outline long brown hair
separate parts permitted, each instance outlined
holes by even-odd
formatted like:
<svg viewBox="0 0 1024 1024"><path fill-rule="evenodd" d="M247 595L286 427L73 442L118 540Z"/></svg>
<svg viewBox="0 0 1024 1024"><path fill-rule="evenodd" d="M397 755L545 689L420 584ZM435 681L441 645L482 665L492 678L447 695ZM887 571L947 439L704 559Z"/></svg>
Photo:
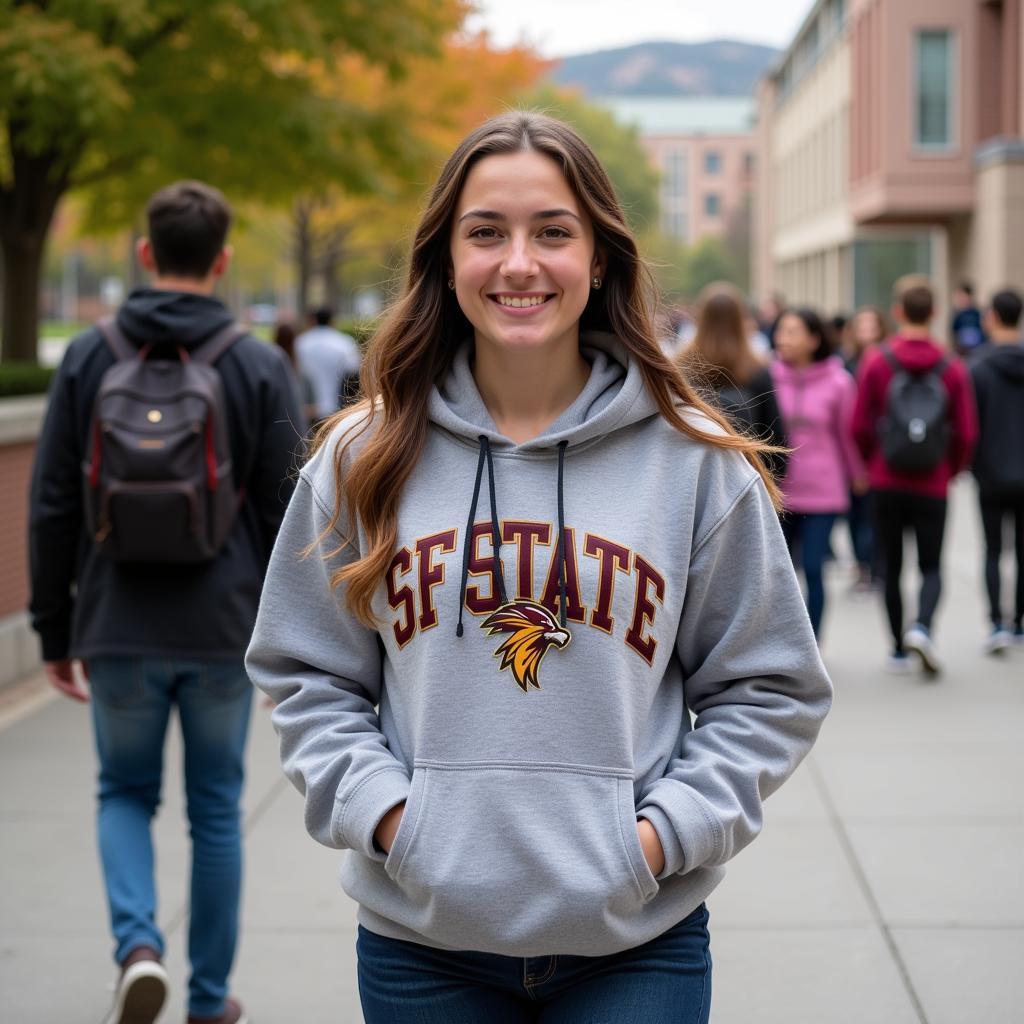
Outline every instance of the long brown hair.
<svg viewBox="0 0 1024 1024"><path fill-rule="evenodd" d="M459 196L472 165L489 155L534 151L554 159L594 226L596 248L606 257L603 289L591 291L579 327L613 332L636 361L647 388L666 420L682 433L705 444L741 451L761 476L777 507L778 489L759 457L766 446L736 433L722 415L698 398L682 373L658 347L654 324L656 290L650 272L642 261L609 178L593 152L572 128L539 112L513 111L490 119L465 138L444 165L415 233L403 288L370 341L361 369L363 399L357 426L340 438L333 453L336 489L333 515L323 537L337 529L344 506L350 525L347 543L351 546L358 522L364 528L369 548L361 557L331 574L331 587L347 584L346 602L355 616L370 628L375 624L371 600L393 557L397 538L397 510L401 491L421 455L427 435L430 387L442 381L459 346L474 330L448 286L450 233ZM721 428L722 434L707 434L689 423L677 408L679 403L696 408ZM315 437L313 451L323 445L336 425L354 412L351 407L329 419ZM369 431L369 437L349 461L348 453L353 442Z"/></svg>
<svg viewBox="0 0 1024 1024"><path fill-rule="evenodd" d="M762 366L750 346L744 323L744 306L741 293L732 285L720 282L707 286L700 295L696 334L679 356L679 362L685 373L701 378L712 387L747 384Z"/></svg>

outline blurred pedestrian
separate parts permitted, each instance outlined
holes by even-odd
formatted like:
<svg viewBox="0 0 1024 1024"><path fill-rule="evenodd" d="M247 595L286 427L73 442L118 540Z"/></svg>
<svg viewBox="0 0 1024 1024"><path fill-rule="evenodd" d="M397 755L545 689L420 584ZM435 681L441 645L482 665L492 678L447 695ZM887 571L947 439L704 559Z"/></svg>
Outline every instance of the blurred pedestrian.
<svg viewBox="0 0 1024 1024"><path fill-rule="evenodd" d="M857 376L860 363L866 352L883 341L887 335L889 330L885 317L881 310L874 306L866 306L858 309L850 320L844 333L845 344L840 353L845 367L853 376Z"/></svg>
<svg viewBox="0 0 1024 1024"><path fill-rule="evenodd" d="M989 351L971 367L978 412L979 438L972 469L977 480L985 544L985 580L988 598L991 628L985 647L989 653L1001 653L1012 643L1024 644L1024 477L1024 346L1021 333L1022 301L1020 293L1006 288L994 294L986 318L986 327L990 342ZM1011 523L1016 561L1016 581L1013 618L1004 615L1001 600L1000 567L1004 523Z"/></svg>
<svg viewBox="0 0 1024 1024"><path fill-rule="evenodd" d="M718 282L705 288L699 300L697 328L693 341L679 356L679 364L695 383L708 389L711 403L728 415L735 427L777 448L786 448L786 438L770 371L753 351L747 338L742 295L733 285ZM786 453L774 453L765 456L773 475L779 479L785 471Z"/></svg>
<svg viewBox="0 0 1024 1024"><path fill-rule="evenodd" d="M293 323L289 321L279 321L275 327L274 344L280 348L287 358L288 364L292 371L300 398L304 421L303 427L317 419L313 382L299 369L295 347L297 332Z"/></svg>
<svg viewBox="0 0 1024 1024"><path fill-rule="evenodd" d="M983 329L981 312L975 302L973 284L965 281L955 290L953 300L953 315L951 321L951 331L956 353L962 357L969 357L986 342Z"/></svg>
<svg viewBox="0 0 1024 1024"><path fill-rule="evenodd" d="M341 884L360 903L357 947L360 996L366 1024L555 1020L706 1024L711 1007L706 897L722 877L721 865L753 838L761 823L763 797L781 783L811 746L831 692L785 552L758 443L733 433L724 418L699 399L657 345L652 286L608 176L584 141L568 125L520 110L490 120L465 139L445 165L414 238L405 288L370 344L365 367L366 403L326 425L319 448L302 473L272 561L247 662L255 683L273 697L285 768L306 799L306 825L319 842L348 849Z"/></svg>
<svg viewBox="0 0 1024 1024"><path fill-rule="evenodd" d="M847 520L851 542L857 566L857 576L853 589L860 593L867 593L881 585L884 580L884 563L874 535L873 497L870 491L858 494L851 491ZM866 306L858 309L848 323L844 335L847 343L842 355L846 369L855 378L865 353L882 342L888 333L888 325L881 310L873 306Z"/></svg>
<svg viewBox="0 0 1024 1024"><path fill-rule="evenodd" d="M53 383L34 468L30 513L31 611L51 684L71 698L91 703L99 770L99 844L117 963L122 967L109 1024L145 1024L157 1019L167 991L163 935L157 924L151 820L160 801L164 743L169 716L177 706L184 745L185 788L192 841L188 1021L237 1024L246 1017L226 986L236 950L242 867L240 800L251 691L243 664L265 567L287 502L299 411L281 353L240 330L212 290L229 265L230 211L220 191L186 180L156 192L147 207L148 234L137 253L153 284L132 292L115 317L71 340Z"/></svg>
<svg viewBox="0 0 1024 1024"><path fill-rule="evenodd" d="M850 491L863 495L867 489L866 471L852 439L852 418L857 387L833 353L827 328L814 309L787 309L780 318L775 334L776 356L771 371L791 453L781 485L785 514L782 525L788 548L802 569L806 580L808 613L815 635L819 637L825 604L824 567L835 518L847 511Z"/></svg>
<svg viewBox="0 0 1024 1024"><path fill-rule="evenodd" d="M359 347L351 336L336 329L332 325L334 315L331 309L324 307L313 313L313 326L297 338L295 343L296 361L300 375L310 382L314 396L314 420L322 421L352 401L358 393L361 358Z"/></svg>
<svg viewBox="0 0 1024 1024"><path fill-rule="evenodd" d="M930 336L929 326L934 314L934 294L927 278L912 274L895 282L892 316L898 324L897 335L865 353L861 364L854 430L858 445L868 464L876 517L876 539L882 548L885 570L885 602L893 644L889 670L900 673L909 669L908 650L917 656L926 675L937 676L941 666L932 636L933 619L941 593L941 559L950 479L969 466L977 429L971 384L962 361L947 354ZM904 632L901 586L905 531L913 529L922 580L914 623Z"/></svg>

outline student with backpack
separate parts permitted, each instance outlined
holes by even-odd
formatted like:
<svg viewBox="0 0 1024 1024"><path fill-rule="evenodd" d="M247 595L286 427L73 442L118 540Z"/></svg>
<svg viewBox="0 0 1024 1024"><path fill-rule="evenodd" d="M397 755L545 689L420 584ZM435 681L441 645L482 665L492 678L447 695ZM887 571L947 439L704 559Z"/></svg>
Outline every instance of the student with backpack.
<svg viewBox="0 0 1024 1024"><path fill-rule="evenodd" d="M985 645L987 653L999 654L1013 643L1024 644L1024 345L1021 334L1022 298L1015 290L1005 289L995 294L986 317L986 327L990 342L984 355L970 367L976 397L979 423L979 439L972 469L978 485L981 517L985 540L985 579L990 611L991 631ZM1008 518L1012 524L1017 568L1012 633L1009 618L1003 615L1000 594L1000 564L1004 524Z"/></svg>
<svg viewBox="0 0 1024 1024"><path fill-rule="evenodd" d="M877 536L885 561L885 602L893 643L889 669L900 673L909 669L908 651L916 654L926 675L933 678L942 669L931 635L933 618L941 593L941 562L949 481L968 467L978 431L970 382L964 363L947 353L930 335L929 326L934 314L934 294L927 278L912 274L896 282L892 314L898 325L897 334L866 353L861 364L853 424L855 439L866 461L875 502ZM922 579L916 618L905 632L900 584L905 530L914 530Z"/></svg>
<svg viewBox="0 0 1024 1024"><path fill-rule="evenodd" d="M108 1024L147 1024L159 1015L168 988L163 936L157 925L151 821L160 800L163 746L170 714L177 707L184 744L185 787L192 840L188 1021L239 1024L246 1016L226 986L236 947L241 886L241 789L251 690L243 665L266 565L290 495L293 454L304 425L282 352L244 333L212 291L229 264L230 211L220 192L199 182L181 182L159 191L147 206L148 234L137 250L153 286L134 290L113 318L71 340L54 381L34 467L30 516L31 612L50 682L69 698L90 703L99 765L98 842L120 975Z"/></svg>

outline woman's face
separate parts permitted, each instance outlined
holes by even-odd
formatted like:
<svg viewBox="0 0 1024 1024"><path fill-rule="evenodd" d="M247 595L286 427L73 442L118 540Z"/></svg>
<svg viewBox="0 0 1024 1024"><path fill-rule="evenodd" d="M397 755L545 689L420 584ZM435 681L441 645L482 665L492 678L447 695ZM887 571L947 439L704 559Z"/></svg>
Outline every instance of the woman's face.
<svg viewBox="0 0 1024 1024"><path fill-rule="evenodd" d="M856 314L853 325L853 336L858 348L862 349L881 340L881 336L877 319L871 311L862 311Z"/></svg>
<svg viewBox="0 0 1024 1024"><path fill-rule="evenodd" d="M455 291L460 307L475 329L476 344L516 351L578 345L578 322L588 300L593 277L603 277L600 262L596 256L592 223L571 190L557 162L533 150L485 157L475 164L468 175L456 207L450 245Z"/></svg>
<svg viewBox="0 0 1024 1024"><path fill-rule="evenodd" d="M775 340L777 353L784 363L795 366L802 366L811 362L818 343L817 338L809 331L801 318L795 314L789 312L781 318L776 330Z"/></svg>

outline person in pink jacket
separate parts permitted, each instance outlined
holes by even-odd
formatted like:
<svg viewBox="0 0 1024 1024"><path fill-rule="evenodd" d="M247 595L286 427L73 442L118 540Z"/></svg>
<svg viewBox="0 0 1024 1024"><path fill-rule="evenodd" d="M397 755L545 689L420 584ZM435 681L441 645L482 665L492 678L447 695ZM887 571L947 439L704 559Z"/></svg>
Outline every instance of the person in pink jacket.
<svg viewBox="0 0 1024 1024"><path fill-rule="evenodd" d="M776 359L772 365L772 375L789 445L792 450L782 484L785 512L782 526L791 554L799 548L802 567L806 579L808 612L816 637L819 633L825 604L823 569L834 520L848 509L850 492L861 494L867 491L866 471L852 437L852 420L856 397L856 384L833 353L826 329L819 316L811 309L790 309L781 316L776 331Z"/></svg>

